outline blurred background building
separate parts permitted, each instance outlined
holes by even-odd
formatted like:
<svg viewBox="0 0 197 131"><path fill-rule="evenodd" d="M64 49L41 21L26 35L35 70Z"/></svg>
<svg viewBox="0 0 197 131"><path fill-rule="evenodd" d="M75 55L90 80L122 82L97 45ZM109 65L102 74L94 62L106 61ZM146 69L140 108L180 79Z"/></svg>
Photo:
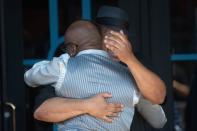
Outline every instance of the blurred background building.
<svg viewBox="0 0 197 131"><path fill-rule="evenodd" d="M23 78L23 74L25 70L36 62L45 59L51 59L53 56L58 45L64 42L63 35L66 28L75 20L84 19L93 20L99 7L103 5L111 5L120 7L128 12L130 19L130 27L129 38L132 42L135 54L144 60L147 65L163 79L167 86L167 95L165 103L162 105L169 121L161 131L197 131L195 120L197 117L196 103L197 91L197 70L196 66L197 56L197 0L0 0L0 71L0 131L35 131L37 128L32 116L34 104L34 98L38 90L34 90L27 87L24 83ZM131 127L131 131L152 131L157 130L152 128L136 113L134 121Z"/></svg>

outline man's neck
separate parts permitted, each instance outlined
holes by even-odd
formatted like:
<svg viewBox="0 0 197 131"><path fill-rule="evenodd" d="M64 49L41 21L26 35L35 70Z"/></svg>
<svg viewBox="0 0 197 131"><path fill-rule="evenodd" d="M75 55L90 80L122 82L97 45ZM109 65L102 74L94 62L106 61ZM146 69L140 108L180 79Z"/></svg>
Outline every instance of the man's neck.
<svg viewBox="0 0 197 131"><path fill-rule="evenodd" d="M81 48L80 47L79 52L85 50L92 49L103 50L101 47L97 46L88 46L86 47Z"/></svg>

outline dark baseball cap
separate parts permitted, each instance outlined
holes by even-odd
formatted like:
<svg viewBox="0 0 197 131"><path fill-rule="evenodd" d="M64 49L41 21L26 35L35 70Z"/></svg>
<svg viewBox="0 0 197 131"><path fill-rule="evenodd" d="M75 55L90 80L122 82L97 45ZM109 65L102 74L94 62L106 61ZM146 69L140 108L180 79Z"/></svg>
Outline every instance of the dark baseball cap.
<svg viewBox="0 0 197 131"><path fill-rule="evenodd" d="M115 27L121 29L123 29L128 31L129 25L129 19L128 15L125 11L120 8L112 6L102 6L98 11L95 22L98 24L111 27Z"/></svg>

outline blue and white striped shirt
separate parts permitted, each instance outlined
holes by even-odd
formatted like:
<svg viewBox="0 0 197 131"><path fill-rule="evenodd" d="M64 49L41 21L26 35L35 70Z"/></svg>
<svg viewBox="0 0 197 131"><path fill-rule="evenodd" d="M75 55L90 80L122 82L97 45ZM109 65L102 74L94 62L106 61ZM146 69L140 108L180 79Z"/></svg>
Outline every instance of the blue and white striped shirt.
<svg viewBox="0 0 197 131"><path fill-rule="evenodd" d="M55 88L58 95L63 97L74 98L86 98L102 92L112 92L113 97L108 100L110 102L118 102L124 104L125 107L124 110L118 118L112 123L108 123L85 114L71 119L64 122L58 124L59 131L72 130L76 129L85 131L88 130L111 131L125 131L130 130L130 126L133 118L134 112L134 105L138 103L140 95L136 89L136 86L133 78L128 69L124 66L113 60L111 60L106 51L90 49L79 52L77 56L71 59L68 54L63 54L62 56L55 58L51 61L43 61L36 64L30 70L25 73L25 80L28 85L35 87L39 85L52 84Z"/></svg>

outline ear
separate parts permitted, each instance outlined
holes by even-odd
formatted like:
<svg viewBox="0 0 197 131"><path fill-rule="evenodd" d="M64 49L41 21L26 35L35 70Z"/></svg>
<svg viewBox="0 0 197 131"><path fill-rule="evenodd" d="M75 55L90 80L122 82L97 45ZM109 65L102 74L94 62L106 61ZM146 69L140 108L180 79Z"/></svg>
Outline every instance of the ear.
<svg viewBox="0 0 197 131"><path fill-rule="evenodd" d="M76 44L70 43L66 45L66 51L71 57L75 56L78 52L78 47L77 49L78 46Z"/></svg>

